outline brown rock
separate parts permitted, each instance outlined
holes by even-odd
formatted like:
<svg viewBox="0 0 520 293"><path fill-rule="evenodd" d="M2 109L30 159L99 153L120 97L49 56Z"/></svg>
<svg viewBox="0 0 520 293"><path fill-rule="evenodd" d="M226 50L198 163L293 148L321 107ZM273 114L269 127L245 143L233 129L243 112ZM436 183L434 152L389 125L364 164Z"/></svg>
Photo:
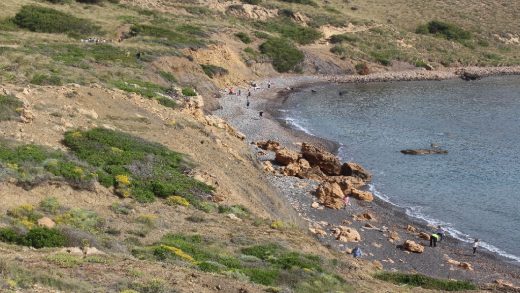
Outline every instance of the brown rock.
<svg viewBox="0 0 520 293"><path fill-rule="evenodd" d="M418 230L414 227L410 225L409 224L406 228L407 231L411 233L416 233L417 231Z"/></svg>
<svg viewBox="0 0 520 293"><path fill-rule="evenodd" d="M262 141L256 142L256 145L260 148L264 150L275 151L279 150L281 146L280 147L280 143L273 140L270 140L266 141Z"/></svg>
<svg viewBox="0 0 520 293"><path fill-rule="evenodd" d="M297 176L300 178L305 179L310 179L318 181L322 181L326 176L321 170L319 167L315 166L316 167L312 167L309 169L303 169L299 172Z"/></svg>
<svg viewBox="0 0 520 293"><path fill-rule="evenodd" d="M339 159L335 156L329 152L323 149L307 143L303 143L301 150L302 156L309 162L312 167L317 166L327 175L332 176L340 175L341 165Z"/></svg>
<svg viewBox="0 0 520 293"><path fill-rule="evenodd" d="M311 205L312 208L319 208L319 206L320 206L318 202L313 202Z"/></svg>
<svg viewBox="0 0 520 293"><path fill-rule="evenodd" d="M25 123L29 123L33 121L35 118L35 116L33 112L29 109L25 107L21 110L20 120Z"/></svg>
<svg viewBox="0 0 520 293"><path fill-rule="evenodd" d="M275 170L271 163L272 162L266 161L263 164L263 168L265 172L271 173L275 173Z"/></svg>
<svg viewBox="0 0 520 293"><path fill-rule="evenodd" d="M430 235L424 232L419 232L418 237L419 235L419 238L426 240L428 240L429 242L430 238Z"/></svg>
<svg viewBox="0 0 520 293"><path fill-rule="evenodd" d="M319 228L309 228L309 231L314 234L320 236L327 236L327 233L323 230Z"/></svg>
<svg viewBox="0 0 520 293"><path fill-rule="evenodd" d="M363 221L370 221L374 220L375 222L375 216L374 216L370 213L366 212L364 213L358 214L354 216L354 220Z"/></svg>
<svg viewBox="0 0 520 293"><path fill-rule="evenodd" d="M275 161L279 164L285 166L289 165L290 164L296 163L299 158L299 154L293 151L286 149L281 149L276 151Z"/></svg>
<svg viewBox="0 0 520 293"><path fill-rule="evenodd" d="M346 176L350 176L357 177L365 181L371 181L372 177L372 175L360 165L356 163L350 162L346 163L344 163L341 167L340 174Z"/></svg>
<svg viewBox="0 0 520 293"><path fill-rule="evenodd" d="M311 167L308 161L302 158L301 157L298 161L298 164L302 170L308 169L312 168Z"/></svg>
<svg viewBox="0 0 520 293"><path fill-rule="evenodd" d="M361 241L361 237L359 233L356 229L350 227L342 226L338 226L335 231L336 239L342 242L357 242Z"/></svg>
<svg viewBox="0 0 520 293"><path fill-rule="evenodd" d="M326 182L319 185L316 191L316 194L321 204L327 207L335 209L339 209L344 207L344 203L343 199L345 196L339 185L336 183L330 183Z"/></svg>
<svg viewBox="0 0 520 293"><path fill-rule="evenodd" d="M353 188L358 188L364 185L365 183L360 179L356 177L348 176L329 176L325 178L325 181L332 183L334 182L339 184L345 194L350 194Z"/></svg>
<svg viewBox="0 0 520 293"><path fill-rule="evenodd" d="M423 253L424 251L424 246L421 245L411 240L406 240L403 245L404 249L405 249L408 251L416 253Z"/></svg>
<svg viewBox="0 0 520 293"><path fill-rule="evenodd" d="M299 165L296 163L292 163L283 168L282 173L283 175L288 176L294 176L298 175L301 170Z"/></svg>
<svg viewBox="0 0 520 293"><path fill-rule="evenodd" d="M363 191L356 189L352 189L351 194L351 195L359 200L361 200L369 202L373 201L374 198L372 193L368 191Z"/></svg>
<svg viewBox="0 0 520 293"><path fill-rule="evenodd" d="M399 234L395 231L390 231L389 234L389 238L395 241L401 240L400 239L400 238Z"/></svg>
<svg viewBox="0 0 520 293"><path fill-rule="evenodd" d="M38 226L48 228L50 229L55 227L56 224L55 223L53 220L47 217L43 217L37 220L37 222Z"/></svg>
<svg viewBox="0 0 520 293"><path fill-rule="evenodd" d="M473 271L472 265L469 263L465 262L461 262L459 265L459 267L460 267L466 270Z"/></svg>

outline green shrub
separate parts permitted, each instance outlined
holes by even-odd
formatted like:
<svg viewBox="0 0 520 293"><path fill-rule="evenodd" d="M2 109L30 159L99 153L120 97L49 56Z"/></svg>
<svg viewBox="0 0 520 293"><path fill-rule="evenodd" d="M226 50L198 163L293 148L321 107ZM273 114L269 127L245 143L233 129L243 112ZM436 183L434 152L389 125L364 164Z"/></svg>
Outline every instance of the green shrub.
<svg viewBox="0 0 520 293"><path fill-rule="evenodd" d="M63 247L66 243L66 238L60 231L56 229L40 228L33 228L25 235L21 241L24 245L32 247L39 249L45 247Z"/></svg>
<svg viewBox="0 0 520 293"><path fill-rule="evenodd" d="M74 16L54 9L33 5L26 5L14 16L14 23L18 25L19 27L28 29L35 32L52 33L66 33L78 35L87 35L99 32L99 27L95 26L89 20L78 18Z"/></svg>
<svg viewBox="0 0 520 293"><path fill-rule="evenodd" d="M47 213L54 214L55 214L58 212L61 207L56 197L47 197L41 201L39 205L41 210Z"/></svg>
<svg viewBox="0 0 520 293"><path fill-rule="evenodd" d="M263 39L267 39L271 37L269 34L261 31L255 31L254 34L257 38Z"/></svg>
<svg viewBox="0 0 520 293"><path fill-rule="evenodd" d="M55 4L64 4L69 3L73 0L45 0L43 1L49 2Z"/></svg>
<svg viewBox="0 0 520 293"><path fill-rule="evenodd" d="M69 225L84 231L91 232L95 232L99 230L103 226L103 222L99 216L95 212L79 208L74 208L59 216L55 219L58 224L62 224Z"/></svg>
<svg viewBox="0 0 520 293"><path fill-rule="evenodd" d="M261 0L239 0L243 3L254 5L257 5L261 3L263 1Z"/></svg>
<svg viewBox="0 0 520 293"><path fill-rule="evenodd" d="M228 74L229 73L228 70L219 66L208 64L200 64L200 65L205 73L208 77L212 78L216 76L223 76Z"/></svg>
<svg viewBox="0 0 520 293"><path fill-rule="evenodd" d="M367 64L365 63L359 63L355 65L356 72L361 75L365 75L369 74L369 69Z"/></svg>
<svg viewBox="0 0 520 293"><path fill-rule="evenodd" d="M190 87L186 87L182 89L182 94L185 96L197 96L197 94L193 88Z"/></svg>
<svg viewBox="0 0 520 293"><path fill-rule="evenodd" d="M164 80L170 82L170 83L174 83L178 81L177 80L173 74L169 72L164 71L160 71L159 74Z"/></svg>
<svg viewBox="0 0 520 293"><path fill-rule="evenodd" d="M13 96L8 96L0 95L0 121L14 120L19 118L20 116L19 109L23 107L23 102L21 101L17 98Z"/></svg>
<svg viewBox="0 0 520 293"><path fill-rule="evenodd" d="M160 144L152 143L125 133L99 128L86 131L70 131L65 134L64 144L79 158L93 166L100 169L112 178L116 193L124 197L132 197L141 202L150 202L156 197L167 197L171 195L179 195L184 197L193 205L197 207L200 200L199 196L211 191L210 187L185 175L187 167L182 161L182 155L172 151Z"/></svg>
<svg viewBox="0 0 520 293"><path fill-rule="evenodd" d="M40 85L51 85L58 86L63 84L63 83L60 77L56 75L39 74L35 74L30 81L31 84Z"/></svg>
<svg viewBox="0 0 520 293"><path fill-rule="evenodd" d="M260 52L268 56L272 59L273 66L277 71L282 73L297 70L297 66L304 60L304 54L290 42L284 39L278 38L272 38L267 40L267 41L260 45Z"/></svg>
<svg viewBox="0 0 520 293"><path fill-rule="evenodd" d="M467 281L461 281L437 279L426 276L419 274L411 274L392 272L383 272L375 275L376 278L396 284L404 284L416 287L421 287L427 289L449 291L474 290L478 288L473 284Z"/></svg>
<svg viewBox="0 0 520 293"><path fill-rule="evenodd" d="M359 40L358 37L355 36L351 34L345 33L346 34L332 35L329 40L333 44L334 44L346 42L352 42L350 43L356 42Z"/></svg>
<svg viewBox="0 0 520 293"><path fill-rule="evenodd" d="M155 26L138 24L140 25L133 25L130 32L131 36L145 36L152 37L154 42L179 48L192 47L198 47L203 46L205 42L199 37L204 37L205 35L199 28L188 25L179 26L176 30L171 30L164 28Z"/></svg>
<svg viewBox="0 0 520 293"><path fill-rule="evenodd" d="M163 96L160 96L156 98L159 103L164 106L170 108L174 109L177 107L177 103L171 98Z"/></svg>
<svg viewBox="0 0 520 293"><path fill-rule="evenodd" d="M0 228L0 241L8 243L15 243L19 242L20 237L19 236L13 229L9 228Z"/></svg>
<svg viewBox="0 0 520 293"><path fill-rule="evenodd" d="M248 44L252 42L252 41L248 34L243 32L237 32L239 33L235 33L235 36L240 39L243 43Z"/></svg>
<svg viewBox="0 0 520 293"><path fill-rule="evenodd" d="M442 37L447 39L461 42L462 41L471 39L471 33L460 28L455 25L440 21L434 20L427 23L428 24L421 25L416 29L416 33L421 34L431 34Z"/></svg>
<svg viewBox="0 0 520 293"><path fill-rule="evenodd" d="M219 206L218 207L218 212L221 213L229 214L230 213L234 214L239 217L242 218L248 217L250 215L250 211L248 209L241 205L233 205L229 206L225 205L221 205Z"/></svg>
<svg viewBox="0 0 520 293"><path fill-rule="evenodd" d="M304 45L313 43L322 37L321 32L311 27L304 27L294 22L287 18L283 18L279 19L276 19L264 22L257 22L255 25L261 29L272 32L278 32L282 37L290 39L300 44Z"/></svg>
<svg viewBox="0 0 520 293"><path fill-rule="evenodd" d="M252 268L244 270L245 275L249 277L252 282L260 284L267 286L271 286L275 284L279 277L280 273L281 272L277 269L254 268Z"/></svg>
<svg viewBox="0 0 520 293"><path fill-rule="evenodd" d="M312 0L278 0L282 2L293 3L302 4L306 5L317 6L317 4Z"/></svg>
<svg viewBox="0 0 520 293"><path fill-rule="evenodd" d="M159 94L165 94L168 89L167 88L150 82L138 80L131 80L129 81L117 81L113 82L114 86L121 90L128 92L136 93L142 96L149 98L154 98L160 96Z"/></svg>
<svg viewBox="0 0 520 293"><path fill-rule="evenodd" d="M74 0L77 2L87 4L99 4L103 3L104 0Z"/></svg>
<svg viewBox="0 0 520 293"><path fill-rule="evenodd" d="M346 56L348 52L348 50L347 48L340 45L334 45L330 50L330 52L336 54L334 55L342 56Z"/></svg>

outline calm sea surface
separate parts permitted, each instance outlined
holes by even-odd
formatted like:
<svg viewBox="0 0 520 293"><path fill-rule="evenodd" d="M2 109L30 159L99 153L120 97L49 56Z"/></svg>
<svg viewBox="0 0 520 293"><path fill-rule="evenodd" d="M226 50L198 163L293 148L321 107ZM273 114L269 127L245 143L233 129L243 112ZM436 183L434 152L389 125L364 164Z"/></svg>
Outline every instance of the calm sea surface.
<svg viewBox="0 0 520 293"><path fill-rule="evenodd" d="M339 154L342 159L359 162L373 172L372 190L381 197L407 209L408 214L424 219L432 223L446 225L453 236L465 241L480 237L486 248L520 261L520 77L494 77L470 82L458 80L331 85L323 85L306 90L292 95L288 100L282 115L292 125L315 135L337 141L342 145ZM432 143L437 144L450 152L446 155L411 156L401 154L399 150L413 148L429 148Z"/></svg>

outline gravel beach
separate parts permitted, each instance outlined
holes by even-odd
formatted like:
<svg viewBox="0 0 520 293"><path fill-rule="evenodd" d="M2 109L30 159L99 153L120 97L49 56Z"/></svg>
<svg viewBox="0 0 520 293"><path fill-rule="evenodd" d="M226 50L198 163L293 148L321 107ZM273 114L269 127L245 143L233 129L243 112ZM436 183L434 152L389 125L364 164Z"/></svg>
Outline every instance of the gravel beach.
<svg viewBox="0 0 520 293"><path fill-rule="evenodd" d="M270 183L278 189L280 193L309 224L309 228L315 228L325 231L327 235L316 236L326 245L343 253L358 245L363 252L363 258L387 270L410 272L417 272L439 278L453 278L473 281L482 285L492 283L499 279L507 280L520 286L520 264L482 249L476 255L472 255L471 244L462 242L448 236L435 248L430 248L428 241L420 239L417 235L406 230L409 224L418 230L430 234L436 229L424 222L408 217L403 209L392 205L377 198L371 203L352 200L350 206L342 210L334 210L326 208L315 209L310 206L315 200L314 191L319 183L312 180L274 174L268 176ZM272 139L293 150L299 150L302 141L322 145L334 154L338 147L337 143L325 140L291 128L278 119L276 111L290 92L304 88L316 83L331 82L356 82L458 78L461 71L451 70L442 72L426 71L389 73L371 76L348 76L342 77L320 76L283 76L257 82L257 89L247 88L240 88L241 96L224 93L219 102L221 107L213 113L225 119L245 135L248 142ZM361 235L361 241L357 243L343 243L335 239L331 232L332 227L344 225L357 229ZM469 69L483 76L501 74L520 74L520 67L503 69ZM420 254L410 253L400 248L405 240L412 240L425 246L424 252ZM251 144L251 151L262 161L274 161L274 153L267 151L260 152L256 145ZM367 212L375 216L375 220L365 221L355 220L353 216ZM449 259L470 264L473 269L468 270L448 262ZM389 236L390 231L399 234L399 239L391 240ZM246 103L249 98L250 104L248 108ZM262 110L263 116L258 115ZM250 90L251 96L247 97Z"/></svg>

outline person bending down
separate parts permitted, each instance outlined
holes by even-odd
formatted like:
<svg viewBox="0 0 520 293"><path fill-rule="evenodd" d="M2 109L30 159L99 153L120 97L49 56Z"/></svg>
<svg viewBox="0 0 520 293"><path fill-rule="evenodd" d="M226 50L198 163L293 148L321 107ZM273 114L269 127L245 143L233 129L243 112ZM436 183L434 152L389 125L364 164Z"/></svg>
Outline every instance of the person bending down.
<svg viewBox="0 0 520 293"><path fill-rule="evenodd" d="M437 233L433 233L432 235L431 233L430 240L430 247L436 247L438 240L439 242L440 237Z"/></svg>

